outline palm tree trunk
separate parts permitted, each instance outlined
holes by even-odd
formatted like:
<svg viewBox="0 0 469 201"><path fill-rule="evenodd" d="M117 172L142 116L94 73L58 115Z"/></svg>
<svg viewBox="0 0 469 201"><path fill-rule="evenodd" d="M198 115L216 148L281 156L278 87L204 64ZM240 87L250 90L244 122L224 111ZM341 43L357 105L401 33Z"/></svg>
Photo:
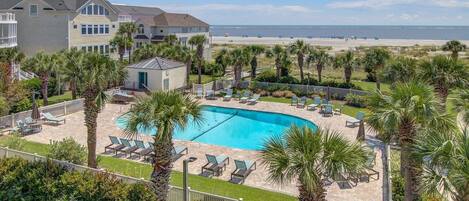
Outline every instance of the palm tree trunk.
<svg viewBox="0 0 469 201"><path fill-rule="evenodd" d="M319 64L317 66L318 77L318 81L321 82L322 82L322 74L323 66Z"/></svg>
<svg viewBox="0 0 469 201"><path fill-rule="evenodd" d="M319 183L315 193L314 192L308 191L305 186L301 184L298 186L299 192L298 200L301 201L326 201L326 191L322 185L320 184Z"/></svg>
<svg viewBox="0 0 469 201"><path fill-rule="evenodd" d="M304 77L304 73L303 69L304 63L304 56L302 55L298 55L298 64L300 71L300 82L303 83Z"/></svg>
<svg viewBox="0 0 469 201"><path fill-rule="evenodd" d="M171 152L173 145L171 140L161 140L155 139L154 145L155 149L154 151L155 155L155 160L153 166L153 170L150 181L152 182L152 186L153 190L156 195L158 201L166 201L168 196L169 188L169 183L172 166L171 168Z"/></svg>
<svg viewBox="0 0 469 201"><path fill-rule="evenodd" d="M445 112L446 110L446 105L447 99L449 92L448 88L446 87L442 84L437 84L439 85L435 86L435 90L438 95L439 99L439 108L440 112Z"/></svg>
<svg viewBox="0 0 469 201"><path fill-rule="evenodd" d="M278 58L275 60L276 71L276 75L277 79L280 79L281 74L280 73L281 69L280 64L280 62Z"/></svg>
<svg viewBox="0 0 469 201"><path fill-rule="evenodd" d="M188 58L186 62L186 83L187 87L191 87L189 86L190 84L190 74L192 62L192 59L190 58Z"/></svg>
<svg viewBox="0 0 469 201"><path fill-rule="evenodd" d="M452 53L452 57L454 60L458 60L458 55L459 57L458 51L453 51Z"/></svg>
<svg viewBox="0 0 469 201"><path fill-rule="evenodd" d="M46 73L41 76L42 83L41 81L41 91L43 99L43 103L45 107L46 106L48 105L48 89L49 77L47 73Z"/></svg>
<svg viewBox="0 0 469 201"><path fill-rule="evenodd" d="M70 83L70 87L72 94L72 98L74 101L77 97L77 89L76 82L75 80L71 80Z"/></svg>
<svg viewBox="0 0 469 201"><path fill-rule="evenodd" d="M131 52L132 52L132 48L130 47L128 48L129 52L129 59L128 57L129 65L132 61Z"/></svg>
<svg viewBox="0 0 469 201"><path fill-rule="evenodd" d="M350 83L352 74L352 68L348 67L345 67L344 70L344 74L346 82L346 83Z"/></svg>
<svg viewBox="0 0 469 201"><path fill-rule="evenodd" d="M406 201L416 201L420 198L418 190L419 183L418 179L420 174L419 167L419 162L415 158L411 157L412 147L414 143L415 134L415 130L413 125L410 121L402 120L399 129L399 138L401 146L401 168L404 167L405 190L404 195Z"/></svg>
<svg viewBox="0 0 469 201"><path fill-rule="evenodd" d="M256 78L257 64L258 66L257 61L257 57L254 56L251 61L251 77L252 79Z"/></svg>
<svg viewBox="0 0 469 201"><path fill-rule="evenodd" d="M97 120L99 109L95 103L95 95L92 91L88 90L86 90L83 94L85 99L84 102L85 124L87 128L87 137L88 159L88 166L94 168L98 167L97 166L96 157L96 136L97 124Z"/></svg>
<svg viewBox="0 0 469 201"><path fill-rule="evenodd" d="M380 79L377 73L375 71L374 75L375 73L376 86L379 91L381 89L380 85L381 87Z"/></svg>
<svg viewBox="0 0 469 201"><path fill-rule="evenodd" d="M202 70L201 63L203 63L199 61L198 64L199 62L198 69L198 84L201 84L201 76Z"/></svg>
<svg viewBox="0 0 469 201"><path fill-rule="evenodd" d="M123 58L124 54L125 53L119 52L119 58L120 62L123 62Z"/></svg>

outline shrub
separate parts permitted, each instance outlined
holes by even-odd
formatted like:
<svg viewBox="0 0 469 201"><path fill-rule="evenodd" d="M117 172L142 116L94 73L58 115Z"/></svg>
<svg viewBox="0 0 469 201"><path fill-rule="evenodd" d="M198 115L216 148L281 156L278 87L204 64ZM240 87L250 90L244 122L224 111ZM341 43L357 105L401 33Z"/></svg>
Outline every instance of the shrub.
<svg viewBox="0 0 469 201"><path fill-rule="evenodd" d="M49 149L47 157L53 158L54 159L67 161L75 164L79 164L81 165L85 163L87 158L87 152L85 147L79 144L74 140L71 138L67 138L60 141L53 141L50 146Z"/></svg>
<svg viewBox="0 0 469 201"><path fill-rule="evenodd" d="M6 99L7 98L5 98L2 96L0 96L0 116L3 116L8 114L10 110L10 108L8 103Z"/></svg>
<svg viewBox="0 0 469 201"><path fill-rule="evenodd" d="M345 97L346 104L351 106L358 107L366 107L366 101L367 101L365 97L363 96L357 95L350 93Z"/></svg>
<svg viewBox="0 0 469 201"><path fill-rule="evenodd" d="M18 133L16 133L9 137L7 138L4 144L4 146L5 146L11 149L20 150L20 151L23 150L25 143L26 140L22 139Z"/></svg>
<svg viewBox="0 0 469 201"><path fill-rule="evenodd" d="M284 97L284 91L276 91L272 93L272 96L275 97L279 98L280 97Z"/></svg>
<svg viewBox="0 0 469 201"><path fill-rule="evenodd" d="M33 79L23 80L21 82L22 86L30 92L33 91L40 91L41 87L41 80L38 78L31 78Z"/></svg>
<svg viewBox="0 0 469 201"><path fill-rule="evenodd" d="M27 97L24 98L14 104L11 109L11 112L14 113L30 110L32 108L32 104L31 100Z"/></svg>
<svg viewBox="0 0 469 201"><path fill-rule="evenodd" d="M403 178L401 176L399 172L399 170L393 170L391 173L392 179L391 184L392 182L392 196L393 200L398 201L403 201L404 199L404 190L405 182Z"/></svg>
<svg viewBox="0 0 469 201"><path fill-rule="evenodd" d="M301 84L306 85L319 85L319 81L317 79L313 78L309 77L311 78L305 78Z"/></svg>
<svg viewBox="0 0 469 201"><path fill-rule="evenodd" d="M283 78L282 76L278 82L281 83L294 84L298 84L300 83L298 79L292 76L283 76Z"/></svg>
<svg viewBox="0 0 469 201"><path fill-rule="evenodd" d="M291 91L284 91L284 97L286 98L290 98L294 96L296 94Z"/></svg>
<svg viewBox="0 0 469 201"><path fill-rule="evenodd" d="M277 82L277 80L276 73L274 71L270 70L267 70L262 72L256 76L255 80L261 82Z"/></svg>

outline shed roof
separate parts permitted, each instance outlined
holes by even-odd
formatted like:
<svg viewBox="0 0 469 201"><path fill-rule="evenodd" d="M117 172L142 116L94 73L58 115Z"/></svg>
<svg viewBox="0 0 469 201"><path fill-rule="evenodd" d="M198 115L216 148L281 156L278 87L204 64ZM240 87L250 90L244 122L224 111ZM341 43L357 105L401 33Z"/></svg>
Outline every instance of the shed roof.
<svg viewBox="0 0 469 201"><path fill-rule="evenodd" d="M158 70L164 70L182 67L185 67L185 64L180 62L175 61L159 57L155 57L153 58L141 61L137 63L126 66L129 68L141 69Z"/></svg>

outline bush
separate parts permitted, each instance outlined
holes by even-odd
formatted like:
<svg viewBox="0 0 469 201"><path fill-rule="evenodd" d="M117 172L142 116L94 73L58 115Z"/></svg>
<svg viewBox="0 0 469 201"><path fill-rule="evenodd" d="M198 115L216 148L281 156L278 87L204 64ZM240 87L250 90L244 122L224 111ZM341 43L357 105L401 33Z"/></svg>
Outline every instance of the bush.
<svg viewBox="0 0 469 201"><path fill-rule="evenodd" d="M280 78L279 83L295 84L299 84L300 83L298 79L292 76L284 76Z"/></svg>
<svg viewBox="0 0 469 201"><path fill-rule="evenodd" d="M363 96L357 95L350 93L345 97L346 104L351 106L358 107L366 107L366 103L367 99Z"/></svg>
<svg viewBox="0 0 469 201"><path fill-rule="evenodd" d="M87 157L87 152L85 147L79 144L74 140L71 138L67 138L60 141L53 141L50 146L49 149L47 157L59 160L62 160L81 165L85 164Z"/></svg>
<svg viewBox="0 0 469 201"><path fill-rule="evenodd" d="M16 113L29 110L32 108L32 104L31 100L27 97L24 98L17 102L12 106L11 111L12 113Z"/></svg>
<svg viewBox="0 0 469 201"><path fill-rule="evenodd" d="M10 108L8 103L6 99L2 96L0 96L0 116L8 115L9 114Z"/></svg>
<svg viewBox="0 0 469 201"><path fill-rule="evenodd" d="M395 170L391 172L392 179L391 184L392 182L392 196L393 200L398 201L403 201L404 199L404 190L405 182L403 178L401 176L399 172L399 170Z"/></svg>
<svg viewBox="0 0 469 201"><path fill-rule="evenodd" d="M256 76L255 80L261 82L277 82L277 80L276 73L274 71L270 70L267 70L262 72Z"/></svg>
<svg viewBox="0 0 469 201"><path fill-rule="evenodd" d="M30 91L35 91L39 92L41 88L41 80L38 78L31 78L33 79L26 80L22 80L21 83L24 88L28 90L26 91L32 92Z"/></svg>
<svg viewBox="0 0 469 201"><path fill-rule="evenodd" d="M281 97L284 97L284 91L276 91L272 93L272 96L277 98Z"/></svg>
<svg viewBox="0 0 469 201"><path fill-rule="evenodd" d="M5 146L11 149L19 150L19 151L23 150L25 143L26 140L22 139L18 133L16 133L11 136L12 137L7 138L4 144L4 146Z"/></svg>

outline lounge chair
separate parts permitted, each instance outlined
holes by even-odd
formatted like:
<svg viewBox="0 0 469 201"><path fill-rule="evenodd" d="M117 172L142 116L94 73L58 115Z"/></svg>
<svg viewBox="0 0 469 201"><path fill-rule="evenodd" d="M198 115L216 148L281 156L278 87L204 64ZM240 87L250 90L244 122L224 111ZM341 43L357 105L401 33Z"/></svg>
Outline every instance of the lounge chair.
<svg viewBox="0 0 469 201"><path fill-rule="evenodd" d="M203 90L200 88L199 87L196 91L196 98L202 98L203 96Z"/></svg>
<svg viewBox="0 0 469 201"><path fill-rule="evenodd" d="M335 114L337 114L341 115L342 113L342 111L344 107L344 105L340 105L339 107L334 109Z"/></svg>
<svg viewBox="0 0 469 201"><path fill-rule="evenodd" d="M256 170L257 167L256 162L248 161L235 160L236 169L231 173L231 181L235 181L232 179L237 178L241 179L241 181L240 183L242 184L252 171Z"/></svg>
<svg viewBox="0 0 469 201"><path fill-rule="evenodd" d="M116 151L116 155L119 152L124 153L124 154L126 158L127 154L129 154L131 158L132 155L132 151L133 152L138 149L138 147L133 145L131 145L130 141L126 139L120 138L121 143L125 146L125 147L121 149Z"/></svg>
<svg viewBox="0 0 469 201"><path fill-rule="evenodd" d="M376 163L376 154L377 153L373 152L368 155L368 157L367 162L366 162L364 170L360 171L358 177L361 179L359 180L363 180L363 179L367 182L371 181L370 180L370 178L377 180L379 179L379 172L373 169L373 168ZM376 176L376 178L373 178L373 176Z"/></svg>
<svg viewBox="0 0 469 201"><path fill-rule="evenodd" d="M329 101L326 99L322 99L322 103L320 104L325 105L329 104Z"/></svg>
<svg viewBox="0 0 469 201"><path fill-rule="evenodd" d="M304 95L303 97L301 97L297 105L298 108L304 108L306 104L307 99Z"/></svg>
<svg viewBox="0 0 469 201"><path fill-rule="evenodd" d="M35 123L34 122L34 121L31 117L27 117L24 119L24 123L28 125Z"/></svg>
<svg viewBox="0 0 469 201"><path fill-rule="evenodd" d="M323 112L323 116L332 116L333 114L333 110L332 105L326 105L324 110Z"/></svg>
<svg viewBox="0 0 469 201"><path fill-rule="evenodd" d="M317 107L321 105L321 98L319 97L314 97L313 103L308 105L307 108L308 110L312 109L310 110L315 110Z"/></svg>
<svg viewBox="0 0 469 201"><path fill-rule="evenodd" d="M250 92L248 91L246 91L244 92L242 97L240 97L240 103L246 103L250 98Z"/></svg>
<svg viewBox="0 0 469 201"><path fill-rule="evenodd" d="M294 94L291 98L291 106L296 106L298 103L298 97L295 95Z"/></svg>
<svg viewBox="0 0 469 201"><path fill-rule="evenodd" d="M215 100L216 98L215 94L213 90L208 90L207 89L205 98L208 100Z"/></svg>
<svg viewBox="0 0 469 201"><path fill-rule="evenodd" d="M119 103L128 103L134 100L134 96L127 94L125 91L117 90L112 94L112 102Z"/></svg>
<svg viewBox="0 0 469 201"><path fill-rule="evenodd" d="M121 143L117 137L113 136L109 136L111 143L112 144L107 145L104 150L105 150L106 153L109 150L111 150L115 152L116 155L117 153L117 151L123 149L125 146Z"/></svg>
<svg viewBox="0 0 469 201"><path fill-rule="evenodd" d="M254 94L252 98L248 100L247 99L248 104L252 104L250 105L256 104L259 98L260 98L260 94Z"/></svg>
<svg viewBox="0 0 469 201"><path fill-rule="evenodd" d="M182 156L186 154L188 154L188 148L184 146L173 146L172 151L172 160L175 161L181 157Z"/></svg>
<svg viewBox="0 0 469 201"><path fill-rule="evenodd" d="M226 166L229 162L229 158L228 157L223 155L215 156L214 155L206 154L207 162L201 169L202 172L204 172L204 170L211 172L216 176L220 176L225 168L226 170Z"/></svg>
<svg viewBox="0 0 469 201"><path fill-rule="evenodd" d="M139 140L134 140L135 144L135 145L139 148L131 152L138 155L139 156L139 160L142 156L144 157L150 154L150 153L154 150L149 147L147 147L145 146L143 141Z"/></svg>
<svg viewBox="0 0 469 201"><path fill-rule="evenodd" d="M33 132L34 130L29 126L22 121L20 120L16 122L18 123L17 124L18 130L22 135L27 134L29 134Z"/></svg>
<svg viewBox="0 0 469 201"><path fill-rule="evenodd" d="M233 90L230 88L231 89L227 89L227 93L226 94L223 98L223 101L230 101L233 95Z"/></svg>
<svg viewBox="0 0 469 201"><path fill-rule="evenodd" d="M62 117L56 117L50 113L41 113L42 119L47 122L58 124L60 124L62 121L64 125L66 123L66 119Z"/></svg>
<svg viewBox="0 0 469 201"><path fill-rule="evenodd" d="M344 126L348 127L350 125L353 127L358 124L360 124L360 122L364 120L364 118L365 114L362 112L357 112L356 116L354 117L356 118L351 118L346 120L346 125Z"/></svg>

